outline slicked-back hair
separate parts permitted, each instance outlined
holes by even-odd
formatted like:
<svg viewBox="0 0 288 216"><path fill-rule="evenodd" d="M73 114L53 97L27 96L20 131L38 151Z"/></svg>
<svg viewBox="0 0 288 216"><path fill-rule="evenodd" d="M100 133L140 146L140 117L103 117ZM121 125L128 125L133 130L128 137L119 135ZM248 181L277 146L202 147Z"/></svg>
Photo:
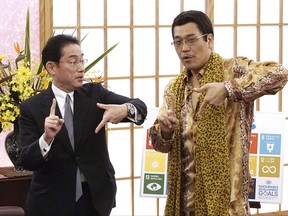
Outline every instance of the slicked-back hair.
<svg viewBox="0 0 288 216"><path fill-rule="evenodd" d="M214 35L214 32L211 20L210 19L206 14L200 11L194 10L190 10L188 11L184 11L182 12L176 17L175 18L172 25L172 36L174 39L174 30L175 26L179 26L184 25L191 22L195 23L202 34L210 34ZM205 41L207 41L207 35L205 38Z"/></svg>
<svg viewBox="0 0 288 216"><path fill-rule="evenodd" d="M53 61L59 63L59 61L62 56L62 51L64 47L70 44L76 44L80 46L80 43L78 39L70 35L61 34L59 35L53 36L49 38L45 46L42 51L42 62L45 67L48 61Z"/></svg>

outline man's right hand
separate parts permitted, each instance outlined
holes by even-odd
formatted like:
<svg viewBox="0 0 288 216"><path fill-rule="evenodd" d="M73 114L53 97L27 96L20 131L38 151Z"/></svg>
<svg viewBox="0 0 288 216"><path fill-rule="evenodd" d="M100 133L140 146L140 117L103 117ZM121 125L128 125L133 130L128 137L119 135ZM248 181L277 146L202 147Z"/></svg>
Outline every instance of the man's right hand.
<svg viewBox="0 0 288 216"><path fill-rule="evenodd" d="M63 119L59 119L59 117L55 115L56 104L56 100L54 97L50 110L50 114L49 116L45 118L44 129L44 140L50 145L51 142L58 133L62 127L63 123L64 125L64 121Z"/></svg>
<svg viewBox="0 0 288 216"><path fill-rule="evenodd" d="M177 119L175 111L175 96L172 94L170 94L170 109L164 111L159 113L157 117L161 131L162 138L167 139L171 139L173 135L173 133L175 129L178 125L179 124L179 120Z"/></svg>

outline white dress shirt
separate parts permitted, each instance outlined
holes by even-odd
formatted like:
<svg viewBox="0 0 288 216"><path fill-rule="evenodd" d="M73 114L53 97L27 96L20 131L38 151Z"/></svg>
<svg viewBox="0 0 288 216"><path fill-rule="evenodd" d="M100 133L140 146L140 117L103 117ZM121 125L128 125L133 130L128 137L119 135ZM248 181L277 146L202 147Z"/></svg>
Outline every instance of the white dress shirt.
<svg viewBox="0 0 288 216"><path fill-rule="evenodd" d="M67 93L58 88L52 83L52 90L54 94L61 114L63 118L64 117L65 111L65 101ZM53 142L53 140L50 145L44 140L44 134L40 137L39 141L39 145L43 156L44 158L48 153L50 149ZM71 93L68 93L71 99L71 107L73 113L74 111L74 105L73 107L74 101L74 92L69 92Z"/></svg>

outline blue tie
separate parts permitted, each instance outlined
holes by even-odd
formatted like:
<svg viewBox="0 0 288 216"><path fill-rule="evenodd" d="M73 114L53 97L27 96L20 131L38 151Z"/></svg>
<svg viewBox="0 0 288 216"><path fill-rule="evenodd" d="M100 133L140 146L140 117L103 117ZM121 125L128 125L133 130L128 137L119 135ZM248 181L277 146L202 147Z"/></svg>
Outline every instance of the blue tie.
<svg viewBox="0 0 288 216"><path fill-rule="evenodd" d="M67 129L71 145L74 151L74 134L73 119L73 115L70 103L71 99L69 95L67 93L65 103L65 109L64 120L66 128ZM77 167L76 186L76 198L75 196L76 201L81 197L83 193L82 190L81 180L80 176L80 172L79 167Z"/></svg>

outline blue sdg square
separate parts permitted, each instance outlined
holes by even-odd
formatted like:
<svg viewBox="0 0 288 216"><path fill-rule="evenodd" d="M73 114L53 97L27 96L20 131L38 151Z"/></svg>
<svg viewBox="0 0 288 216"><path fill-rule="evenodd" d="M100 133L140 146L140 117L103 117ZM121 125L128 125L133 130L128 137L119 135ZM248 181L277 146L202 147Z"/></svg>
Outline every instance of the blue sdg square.
<svg viewBox="0 0 288 216"><path fill-rule="evenodd" d="M276 155L280 155L281 151L281 134L260 134L260 154Z"/></svg>

